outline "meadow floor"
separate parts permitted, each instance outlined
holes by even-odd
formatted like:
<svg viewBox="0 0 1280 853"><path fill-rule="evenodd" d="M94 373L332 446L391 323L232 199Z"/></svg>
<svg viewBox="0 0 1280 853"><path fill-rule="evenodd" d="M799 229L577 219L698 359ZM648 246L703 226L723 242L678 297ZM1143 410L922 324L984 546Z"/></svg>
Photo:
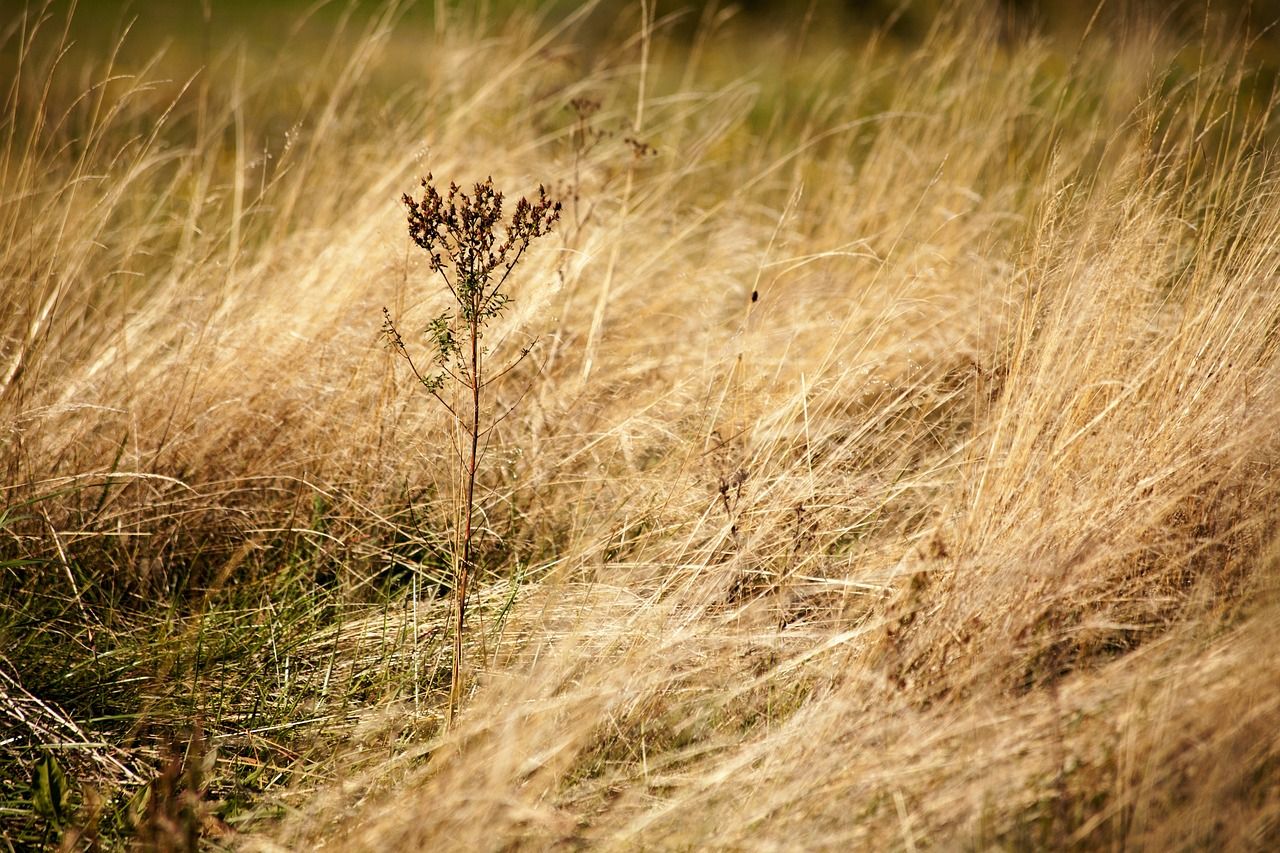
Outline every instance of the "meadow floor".
<svg viewBox="0 0 1280 853"><path fill-rule="evenodd" d="M1280 849L1280 123L1264 44L1221 16L1153 19L1112 9L1071 29L1037 29L963 4L878 29L799 15L766 23L726 9L497 5L484 17L397 5L281 11L237 32L142 17L128 34L58 3L0 24L0 849L104 847L387 850ZM432 397L381 333L385 305L417 360L431 365L431 324L452 298L408 231L402 199L430 172L438 186L492 180L513 204L542 184L563 205L559 222L519 258L480 355L505 365L536 339L527 359L485 388L460 709L448 728L452 611L469 439L452 381Z"/></svg>

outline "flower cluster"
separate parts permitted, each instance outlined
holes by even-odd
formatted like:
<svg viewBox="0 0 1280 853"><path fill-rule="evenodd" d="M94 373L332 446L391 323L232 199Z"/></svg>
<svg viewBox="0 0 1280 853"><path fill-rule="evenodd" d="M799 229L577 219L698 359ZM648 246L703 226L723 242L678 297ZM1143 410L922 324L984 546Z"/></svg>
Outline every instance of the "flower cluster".
<svg viewBox="0 0 1280 853"><path fill-rule="evenodd" d="M420 201L407 194L402 198L408 210L408 232L413 241L429 254L431 270L441 275L458 305L461 319L468 326L477 322L482 325L500 313L507 300L501 288L531 242L549 232L560 217L561 203L549 198L544 187L539 186L537 200L521 197L509 222L503 223L503 194L495 188L491 178L475 184L470 196L453 183L442 197L429 175L422 180L423 193Z"/></svg>

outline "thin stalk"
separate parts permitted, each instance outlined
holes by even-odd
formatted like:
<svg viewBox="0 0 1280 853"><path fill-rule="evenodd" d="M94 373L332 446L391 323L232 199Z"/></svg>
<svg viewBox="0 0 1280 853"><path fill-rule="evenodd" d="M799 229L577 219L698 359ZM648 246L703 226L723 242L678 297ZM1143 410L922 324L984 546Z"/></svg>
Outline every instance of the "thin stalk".
<svg viewBox="0 0 1280 853"><path fill-rule="evenodd" d="M451 727L461 700L463 681L463 648L468 586L472 557L474 489L478 467L482 381L481 374L481 358L478 343L479 333L477 312L473 312L469 330L470 344L470 387L472 402L471 440L466 470L463 535L460 560L455 568L455 591L453 657L447 725Z"/></svg>
<svg viewBox="0 0 1280 853"><path fill-rule="evenodd" d="M407 360L417 381L452 415L454 427L470 434L469 453L454 445L459 457L462 494L459 523L454 526L453 575L454 579L452 669L445 718L446 729L451 729L460 707L465 677L463 643L466 625L467 599L475 556L473 551L475 486L482 451L481 438L488 435L506 414L481 429L482 389L520 364L530 347L486 382L482 367L486 350L479 344L487 323L501 314L509 298L501 291L531 241L550 232L560 214L561 204L548 197L541 186L535 203L521 197L509 222L504 226L501 220L502 194L493 188L491 180L476 184L474 197L451 184L445 197L435 189L429 176L421 181L424 191L421 201L405 194L410 237L431 256L433 270L440 274L458 310L443 312L430 325L437 374L423 375L408 351L388 309L384 308L383 332L391 349ZM470 392L471 419L464 418L462 401L454 397L456 407L448 404L439 390L450 380L458 392ZM445 271L445 255L454 273L452 281Z"/></svg>

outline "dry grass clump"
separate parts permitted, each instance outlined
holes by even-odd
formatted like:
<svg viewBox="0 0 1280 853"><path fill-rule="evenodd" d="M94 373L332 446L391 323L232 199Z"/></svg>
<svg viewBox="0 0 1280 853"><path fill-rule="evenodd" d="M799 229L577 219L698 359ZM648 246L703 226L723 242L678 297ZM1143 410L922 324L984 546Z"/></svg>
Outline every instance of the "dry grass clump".
<svg viewBox="0 0 1280 853"><path fill-rule="evenodd" d="M328 846L342 849L1019 847L1266 849L1280 842L1280 665L1276 493L1280 223L1274 111L1238 42L1133 19L1101 19L1084 38L1010 35L947 13L915 44L877 35L842 45L821 29L771 36L708 14L688 42L662 20L625 18L606 34L584 9L557 21L525 16L428 32L394 4L365 22L350 18L315 63L249 49L221 57L187 86L69 52L52 21L15 30L5 53L20 70L8 101L0 214L0 459L9 475L0 514L0 700L16 734L0 738L2 836L14 845L51 837L25 789L27 769L52 749L76 786L64 838L160 838L159 814L216 843L264 849ZM543 181L568 202L557 230L523 257L520 296L487 332L497 342L543 335L528 382L494 385L496 425L477 481L465 695L453 729L443 728L453 673L449 610L460 483L447 414L415 390L377 338L384 303L408 342L448 305L423 286L434 270L406 241L398 198L425 171L528 191Z"/></svg>

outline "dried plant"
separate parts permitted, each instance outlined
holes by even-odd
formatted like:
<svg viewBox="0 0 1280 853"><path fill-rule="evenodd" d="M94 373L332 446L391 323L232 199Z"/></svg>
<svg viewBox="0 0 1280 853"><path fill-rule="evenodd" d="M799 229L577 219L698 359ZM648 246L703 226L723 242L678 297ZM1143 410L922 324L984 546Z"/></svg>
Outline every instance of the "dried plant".
<svg viewBox="0 0 1280 853"><path fill-rule="evenodd" d="M585 213L582 209L582 174L585 162L594 149L610 135L609 131L597 126L594 120L602 106L600 100L584 97L571 99L568 107L574 114L574 123L569 136L573 164L572 179L563 195L567 197L571 205L573 233L575 237L590 218L595 206L588 207Z"/></svg>
<svg viewBox="0 0 1280 853"><path fill-rule="evenodd" d="M384 334L391 349L406 360L418 382L442 405L464 433L465 446L458 449L463 497L456 535L452 569L454 586L453 652L447 720L451 724L460 702L468 583L473 574L473 550L475 485L482 455L481 441L507 414L485 420L485 390L508 374L528 356L536 340L523 345L516 356L495 370L488 370L489 351L482 343L489 325L503 313L511 298L504 288L532 241L549 233L560 218L561 203L549 197L541 185L535 202L521 196L509 221L503 218L504 195L495 188L491 178L475 184L470 196L453 183L442 197L429 175L421 181L423 192L420 200L404 194L410 238L429 255L429 268L440 277L452 300L452 306L431 320L426 329L433 367L424 371L416 364L389 310L384 307ZM445 389L451 386L456 393L451 403Z"/></svg>
<svg viewBox="0 0 1280 853"><path fill-rule="evenodd" d="M936 24L864 38L818 13L806 37L758 31L729 4L705 4L704 23L597 27L590 3L560 21L503 3L435 34L400 2L354 4L339 32L311 15L290 39L227 38L239 27L216 26L205 63L191 27L141 17L118 52L94 7L37 3L5 30L5 137L0 142L0 806L0 850L203 846L212 848L349 850L609 848L1280 849L1280 392L1280 104L1271 99L1267 41L1214 33L1221 15L1139 17L1108 4L1089 31L1014 31L956 1ZM502 289L517 300L479 340L488 380L542 334L526 361L482 394L471 558L460 547L471 394L455 361L470 354L462 311L412 243L377 238L400 189L424 199L405 161L421 156L511 174L535 174L565 206L551 236L534 240ZM447 714L455 568L469 570L464 696L471 697L483 648L486 683L450 733L426 731ZM384 303L446 413L391 352L369 357L370 320ZM516 324L562 265L557 329ZM408 478L404 452L421 437L438 449L437 477ZM408 309L390 301L406 247L416 270ZM508 195L492 251L504 243L519 194L537 201L536 180ZM449 304L447 359L422 331ZM457 285L460 265L438 245L443 272ZM189 746L194 719L205 721L205 750ZM625 137L662 144L643 160Z"/></svg>

